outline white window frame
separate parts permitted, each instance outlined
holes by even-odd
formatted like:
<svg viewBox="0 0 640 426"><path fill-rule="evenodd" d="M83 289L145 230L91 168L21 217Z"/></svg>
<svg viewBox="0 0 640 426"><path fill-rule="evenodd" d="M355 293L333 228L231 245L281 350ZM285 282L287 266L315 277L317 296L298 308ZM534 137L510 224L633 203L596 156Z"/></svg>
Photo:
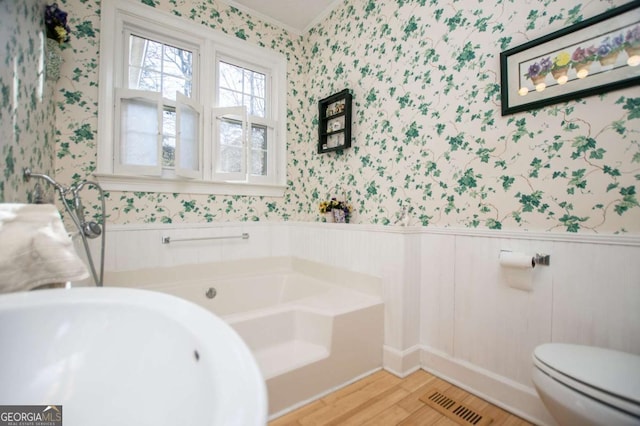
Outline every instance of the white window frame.
<svg viewBox="0 0 640 426"><path fill-rule="evenodd" d="M193 179L197 179L203 177L203 160L202 156L203 150L202 136L203 132L202 119L202 107L193 99L187 97L181 93L177 93L176 106L176 141L175 164L175 172L177 176ZM182 161L182 150L183 134L181 125L185 109L188 109L197 115L197 123L196 127L197 139L197 164L195 168L190 169L181 167Z"/></svg>
<svg viewBox="0 0 640 426"><path fill-rule="evenodd" d="M217 171L217 162L213 164L214 174L214 179L219 180L232 181L238 179L245 179L250 183L264 184L272 180L271 174L277 170L274 158L276 158L276 135L277 121L269 119L268 116L273 116L272 111L276 106L273 102L269 102L265 105L266 113L266 118L249 115L246 107L218 107L212 108L212 117L213 133L217 135L220 118L225 117L243 122L243 138L244 139L242 169L241 173L224 173ZM251 136L251 130L254 124L266 128L267 132L267 176L250 174L250 165L252 161ZM272 100L271 76L270 71L250 62L249 58L231 57L227 55L220 49L216 58L216 75L219 75L219 63L223 62L262 73L266 76L267 82L266 86L267 100ZM219 140L215 138L214 151L220 152ZM216 90L215 103L219 104L219 94Z"/></svg>
<svg viewBox="0 0 640 426"><path fill-rule="evenodd" d="M286 185L286 81L287 60L282 54L224 34L188 20L142 4L125 0L103 0L101 4L101 34L100 45L98 155L96 177L106 190L270 196L283 196ZM194 88L199 87L198 93L194 90L192 99L176 102L176 111L182 102L200 113L201 137L204 142L200 145L199 158L199 171L179 170L179 163L176 157L176 173L159 176L146 175L117 166L116 156L118 147L116 89L126 87L126 82L119 81L127 76L125 60L122 50L128 40L129 28L141 29L132 33L182 48L193 46L199 55L198 69L193 72ZM267 172L274 172L266 176L221 176L215 172L215 156L216 152L214 111L217 105L217 58L222 58L234 64L247 64L250 69L255 65L257 72L265 70L270 79L270 110L272 120L253 119L253 123L267 127L269 145ZM178 157L179 125L177 121L176 152ZM247 155L252 151L248 142ZM163 34L155 39L153 34Z"/></svg>

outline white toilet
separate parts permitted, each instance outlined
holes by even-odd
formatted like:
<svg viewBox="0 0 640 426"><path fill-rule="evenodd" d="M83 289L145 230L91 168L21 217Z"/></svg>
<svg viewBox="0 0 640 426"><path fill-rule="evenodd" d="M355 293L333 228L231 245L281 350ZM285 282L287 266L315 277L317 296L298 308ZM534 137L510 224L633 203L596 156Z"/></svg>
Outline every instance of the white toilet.
<svg viewBox="0 0 640 426"><path fill-rule="evenodd" d="M640 425L640 356L607 349L569 344L552 343L539 346L534 350L533 382L540 397L553 418L562 426L570 426L605 425L609 426L624 425Z"/></svg>

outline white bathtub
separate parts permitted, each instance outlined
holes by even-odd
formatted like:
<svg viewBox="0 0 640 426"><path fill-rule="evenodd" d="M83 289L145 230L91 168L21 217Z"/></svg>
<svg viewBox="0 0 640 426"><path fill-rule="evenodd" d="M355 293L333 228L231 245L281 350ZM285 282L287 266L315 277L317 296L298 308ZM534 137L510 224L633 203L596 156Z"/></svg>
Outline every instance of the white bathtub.
<svg viewBox="0 0 640 426"><path fill-rule="evenodd" d="M202 306L220 316L232 326L251 348L266 381L269 393L269 412L272 418L280 415L377 369L382 367L383 325L383 309L379 279L294 258L266 258L231 262L181 266L172 268L105 273L106 286L122 286L144 288L176 295Z"/></svg>

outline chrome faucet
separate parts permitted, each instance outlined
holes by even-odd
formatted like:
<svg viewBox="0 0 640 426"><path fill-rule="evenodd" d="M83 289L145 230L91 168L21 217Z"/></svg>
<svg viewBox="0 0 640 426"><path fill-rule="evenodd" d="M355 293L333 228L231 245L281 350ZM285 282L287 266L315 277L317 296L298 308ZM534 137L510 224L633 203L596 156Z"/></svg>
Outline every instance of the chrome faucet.
<svg viewBox="0 0 640 426"><path fill-rule="evenodd" d="M76 185L65 187L46 174L34 173L28 168L24 168L23 175L28 182L30 178L36 178L44 180L55 188L59 194L60 199L71 219L78 230L78 232L81 237L93 279L97 287L103 286L105 247L105 219L106 209L104 196L104 192L98 183L90 181L83 181ZM84 210L80 195L80 191L87 185L93 186L99 191L101 202L101 213L102 223L99 224L94 221L87 221L85 217ZM101 246L101 255L100 274L97 273L94 262L88 243L87 239L97 238L102 235ZM71 196L73 200L73 205L68 201L67 196Z"/></svg>

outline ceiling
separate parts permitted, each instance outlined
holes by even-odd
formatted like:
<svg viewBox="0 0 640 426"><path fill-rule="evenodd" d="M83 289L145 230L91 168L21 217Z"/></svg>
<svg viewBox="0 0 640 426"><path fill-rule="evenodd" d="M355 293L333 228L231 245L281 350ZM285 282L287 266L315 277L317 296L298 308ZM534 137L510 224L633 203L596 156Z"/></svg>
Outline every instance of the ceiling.
<svg viewBox="0 0 640 426"><path fill-rule="evenodd" d="M303 35L307 30L330 12L334 7L343 2L343 0L227 0L228 3L257 17L264 18L269 21L274 21L289 30Z"/></svg>

